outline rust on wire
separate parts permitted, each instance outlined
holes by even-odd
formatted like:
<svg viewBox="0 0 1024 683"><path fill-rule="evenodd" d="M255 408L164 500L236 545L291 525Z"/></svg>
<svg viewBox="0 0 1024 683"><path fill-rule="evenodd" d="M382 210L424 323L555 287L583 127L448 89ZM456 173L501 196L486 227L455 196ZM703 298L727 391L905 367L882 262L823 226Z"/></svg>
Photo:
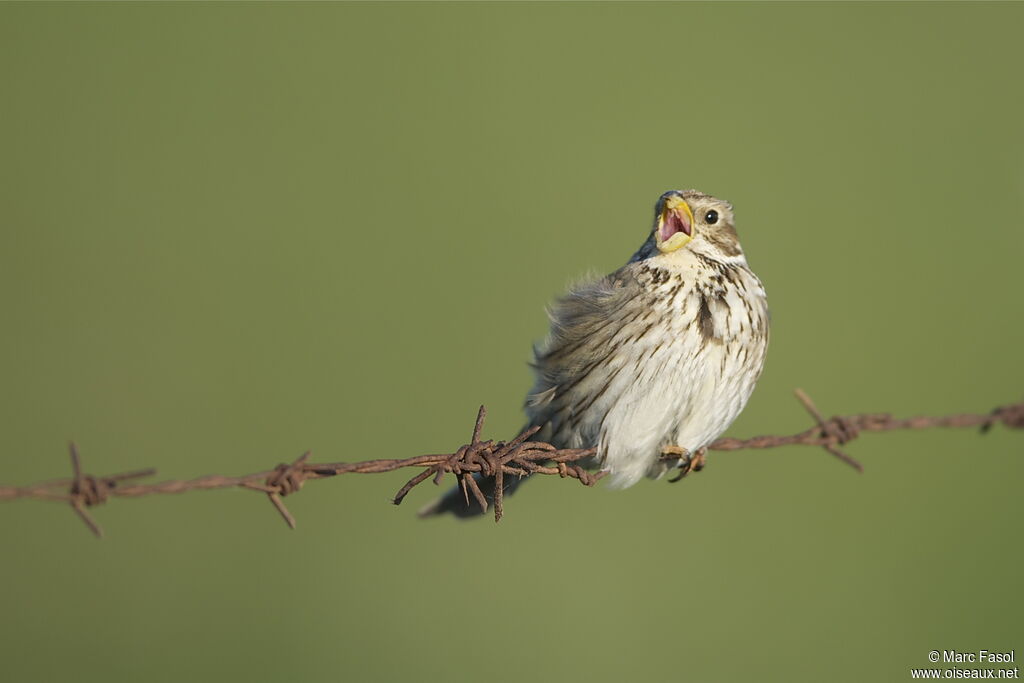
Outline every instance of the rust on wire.
<svg viewBox="0 0 1024 683"><path fill-rule="evenodd" d="M530 428L509 441L480 440L487 411L480 406L469 442L451 453L424 455L403 459L386 459L347 463L308 463L309 451L290 463L283 463L271 470L240 476L211 475L189 480L175 480L146 484L131 481L156 474L154 468L101 477L84 473L76 444L69 444L73 478L46 481L24 486L0 486L0 501L29 499L65 502L98 538L104 532L87 510L114 497L131 497L239 487L265 493L289 527L295 529L295 520L281 499L299 491L306 481L353 473L381 473L409 467L423 469L404 484L392 499L397 506L414 487L431 478L439 485L448 473L454 476L468 506L472 498L486 512L492 505L495 521L501 520L504 512L503 488L506 478L539 474L575 479L585 486L594 486L606 473L590 471L587 461L596 454L596 449L557 449L549 443L529 440L539 429ZM1024 429L1024 402L1003 406L984 414L958 414L934 417L926 416L897 419L888 414L861 414L825 419L804 391L796 389L796 396L816 422L814 427L792 435L758 436L746 439L722 438L692 455L668 448L662 459L682 463L680 477L703 468L705 450L725 451L772 448L793 445L817 446L861 472L864 467L840 448L864 432L925 429L938 427L955 428L979 427L982 433L999 423L1009 428ZM495 479L493 500L489 501L474 475Z"/></svg>
<svg viewBox="0 0 1024 683"><path fill-rule="evenodd" d="M830 420L825 420L809 396L802 389L798 388L793 391L798 399L809 413L817 422L821 430L822 435L830 437L831 442L822 444L825 450L861 473L863 472L863 467L860 462L840 450L838 446L846 443L856 438L859 433L858 426L851 421L840 416L834 417Z"/></svg>
<svg viewBox="0 0 1024 683"><path fill-rule="evenodd" d="M247 481L240 484L242 487L265 492L271 502L291 529L296 529L296 521L280 498L300 490L306 477L302 468L312 452L307 451L292 463L280 463L271 474L267 476L263 483Z"/></svg>
<svg viewBox="0 0 1024 683"><path fill-rule="evenodd" d="M77 515L98 538L103 536L102 529L86 509L106 502L120 482L153 475L157 470L149 469L118 474L102 478L98 478L83 473L76 443L72 442L69 446L70 457L74 476L70 484L69 492L66 498ZM34 496L30 494L22 497L38 497L44 499L55 499L47 495ZM2 486L0 488L0 500L4 499Z"/></svg>

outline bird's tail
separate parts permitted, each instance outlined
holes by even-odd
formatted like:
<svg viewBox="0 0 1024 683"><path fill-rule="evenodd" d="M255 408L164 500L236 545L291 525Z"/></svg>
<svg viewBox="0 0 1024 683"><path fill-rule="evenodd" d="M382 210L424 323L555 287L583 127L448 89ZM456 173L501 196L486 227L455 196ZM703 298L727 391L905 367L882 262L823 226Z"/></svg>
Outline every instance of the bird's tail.
<svg viewBox="0 0 1024 683"><path fill-rule="evenodd" d="M455 486L440 497L418 511L418 517L425 518L452 513L455 517L468 519L478 517L486 512L472 494L467 497L464 493L461 486ZM493 505L495 478L475 473L473 477L487 500L489 506ZM510 476L506 474L503 478L503 495L507 496L514 492L528 477Z"/></svg>

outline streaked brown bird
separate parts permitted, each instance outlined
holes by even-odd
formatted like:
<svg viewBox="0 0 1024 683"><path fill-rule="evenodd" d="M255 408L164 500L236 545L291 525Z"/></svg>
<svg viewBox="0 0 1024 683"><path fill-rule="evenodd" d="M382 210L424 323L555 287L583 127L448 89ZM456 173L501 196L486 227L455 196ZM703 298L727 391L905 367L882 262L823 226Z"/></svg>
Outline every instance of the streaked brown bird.
<svg viewBox="0 0 1024 683"><path fill-rule="evenodd" d="M597 448L596 465L609 473L612 487L628 487L646 475L656 479L675 466L685 473L703 460L703 450L733 422L748 401L764 365L770 320L764 288L747 264L735 230L732 205L696 190L668 191L657 200L651 235L624 266L609 275L574 288L552 306L550 336L534 350L536 382L525 403L530 426L540 426L538 437L560 448ZM482 512L474 501L469 508L460 492L452 492L421 511L424 516L450 511L462 517ZM506 493L520 480L506 477Z"/></svg>

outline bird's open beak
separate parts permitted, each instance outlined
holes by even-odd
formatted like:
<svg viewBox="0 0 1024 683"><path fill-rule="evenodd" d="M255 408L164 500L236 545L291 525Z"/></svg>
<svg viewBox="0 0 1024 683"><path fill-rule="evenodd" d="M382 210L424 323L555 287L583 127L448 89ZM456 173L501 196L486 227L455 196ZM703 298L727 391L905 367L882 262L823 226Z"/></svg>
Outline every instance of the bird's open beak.
<svg viewBox="0 0 1024 683"><path fill-rule="evenodd" d="M657 248L663 253L669 253L682 247L692 239L694 221L692 212L688 204L679 196L669 196L665 201L659 217L655 236Z"/></svg>

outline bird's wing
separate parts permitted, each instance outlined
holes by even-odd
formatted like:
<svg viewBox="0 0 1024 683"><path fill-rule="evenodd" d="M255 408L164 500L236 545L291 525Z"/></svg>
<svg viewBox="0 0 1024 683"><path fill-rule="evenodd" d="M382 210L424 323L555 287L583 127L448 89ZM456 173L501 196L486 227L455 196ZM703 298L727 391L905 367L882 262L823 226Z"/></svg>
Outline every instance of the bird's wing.
<svg viewBox="0 0 1024 683"><path fill-rule="evenodd" d="M628 266L610 275L574 288L550 308L551 330L548 338L534 349L535 384L526 401L526 410L531 424L542 427L541 438L557 437L557 426L552 430L551 420L579 407L571 404L580 400L579 392L573 392L583 380L592 375L591 371L606 361L616 348L614 338L639 310L637 303L640 288ZM577 447L565 443L563 447Z"/></svg>

